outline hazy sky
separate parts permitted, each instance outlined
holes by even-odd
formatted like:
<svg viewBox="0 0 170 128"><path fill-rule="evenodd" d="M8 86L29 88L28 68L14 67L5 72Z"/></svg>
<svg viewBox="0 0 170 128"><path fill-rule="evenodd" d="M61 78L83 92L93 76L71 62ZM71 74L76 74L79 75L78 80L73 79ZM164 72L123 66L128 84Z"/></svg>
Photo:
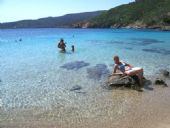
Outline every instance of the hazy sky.
<svg viewBox="0 0 170 128"><path fill-rule="evenodd" d="M116 6L134 1L135 0L0 0L0 22L7 22L20 20L25 19L34 19L51 16L59 16L70 13L85 12L90 11L103 10L107 10Z"/></svg>

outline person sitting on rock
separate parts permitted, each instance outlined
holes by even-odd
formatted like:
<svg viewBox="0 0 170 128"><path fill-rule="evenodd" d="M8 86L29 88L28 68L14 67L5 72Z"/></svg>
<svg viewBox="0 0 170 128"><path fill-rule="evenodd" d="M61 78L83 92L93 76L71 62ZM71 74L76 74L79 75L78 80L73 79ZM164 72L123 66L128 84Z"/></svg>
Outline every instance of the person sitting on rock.
<svg viewBox="0 0 170 128"><path fill-rule="evenodd" d="M66 49L66 44L65 44L63 39L62 38L58 44L58 48L62 49L61 50L61 52L65 52L66 51L65 47Z"/></svg>
<svg viewBox="0 0 170 128"><path fill-rule="evenodd" d="M143 77L144 79L143 73L143 69L140 67L133 67L133 66L122 61L120 61L119 56L114 56L113 59L115 63L112 75L118 74L122 74L123 76L126 75L132 76L137 75L139 79L140 86L143 87ZM122 73L117 73L117 71L118 70Z"/></svg>

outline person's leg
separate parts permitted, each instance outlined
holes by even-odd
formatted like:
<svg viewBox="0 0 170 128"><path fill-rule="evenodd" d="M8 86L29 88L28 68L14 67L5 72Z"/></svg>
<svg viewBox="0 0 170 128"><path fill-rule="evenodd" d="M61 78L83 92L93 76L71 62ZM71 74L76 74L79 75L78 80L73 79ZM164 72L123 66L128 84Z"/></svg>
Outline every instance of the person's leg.
<svg viewBox="0 0 170 128"><path fill-rule="evenodd" d="M140 73L136 74L138 76L139 80L140 86L143 87L143 72L141 71Z"/></svg>
<svg viewBox="0 0 170 128"><path fill-rule="evenodd" d="M143 84L143 69L141 68L132 68L132 70L128 71L126 71L126 74L131 76L136 75L138 76L140 85L142 88Z"/></svg>

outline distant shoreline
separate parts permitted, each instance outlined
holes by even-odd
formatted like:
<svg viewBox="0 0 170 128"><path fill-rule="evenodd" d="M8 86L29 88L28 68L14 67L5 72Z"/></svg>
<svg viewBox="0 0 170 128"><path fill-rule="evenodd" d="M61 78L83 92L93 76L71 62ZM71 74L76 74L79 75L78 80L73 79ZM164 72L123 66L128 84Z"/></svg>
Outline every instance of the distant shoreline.
<svg viewBox="0 0 170 128"><path fill-rule="evenodd" d="M170 29L166 30L155 28L132 28L134 27L130 28L126 27L120 27L118 28L114 27L116 28L111 27L105 28L96 27L92 28L92 27L87 28L83 28L79 27L80 28L72 27L59 27L53 28L55 27L50 27L46 28L46 27L39 28L35 27L36 28L0 28L0 30L7 30L12 29L10 30L24 29L118 29L122 30L120 29L129 30L142 30L155 31L170 32Z"/></svg>

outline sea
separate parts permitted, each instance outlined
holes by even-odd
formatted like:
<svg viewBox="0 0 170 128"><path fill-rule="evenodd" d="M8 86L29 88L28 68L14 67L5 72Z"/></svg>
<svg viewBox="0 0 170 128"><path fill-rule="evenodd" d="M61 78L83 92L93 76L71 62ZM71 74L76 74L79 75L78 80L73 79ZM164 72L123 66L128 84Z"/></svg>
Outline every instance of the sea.
<svg viewBox="0 0 170 128"><path fill-rule="evenodd" d="M0 127L5 125L9 122L13 123L17 126L22 126L27 125L22 122L41 121L56 121L58 126L66 126L67 123L69 127L82 127L81 124L90 124L93 126L99 127L103 125L96 126L95 121L102 122L108 122L113 125L118 126L118 125L126 114L128 115L130 110L137 108L145 103L154 101L153 99L154 91L147 91L143 94L133 90L107 90L102 87L108 76L112 72L114 63L113 60L113 56L118 55L120 59L134 66L143 67L145 76L153 76L159 72L162 69L170 70L170 32L144 29L77 29L55 28L45 28L43 29L0 29ZM61 38L63 38L66 44L66 53L61 53L57 46ZM71 47L74 44L75 50L73 53ZM162 106L166 108L168 106Z"/></svg>

